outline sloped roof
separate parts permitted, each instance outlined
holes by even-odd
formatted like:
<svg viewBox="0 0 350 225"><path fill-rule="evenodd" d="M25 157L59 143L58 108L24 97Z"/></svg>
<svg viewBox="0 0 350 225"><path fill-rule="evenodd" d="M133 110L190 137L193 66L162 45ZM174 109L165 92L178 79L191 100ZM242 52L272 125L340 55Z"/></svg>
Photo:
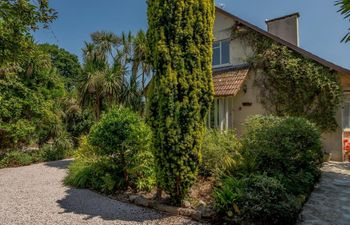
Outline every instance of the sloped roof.
<svg viewBox="0 0 350 225"><path fill-rule="evenodd" d="M226 70L214 71L213 75L213 79L215 94L215 96L219 97L222 96L234 96L238 93L247 77L249 72L249 68L233 68Z"/></svg>
<svg viewBox="0 0 350 225"><path fill-rule="evenodd" d="M295 51L307 58L309 58L341 74L345 74L350 76L350 70L337 65L319 57L303 49L284 40L260 28L236 16L216 6L216 10L221 13L229 17L241 24L263 35L272 39L278 43L282 44Z"/></svg>

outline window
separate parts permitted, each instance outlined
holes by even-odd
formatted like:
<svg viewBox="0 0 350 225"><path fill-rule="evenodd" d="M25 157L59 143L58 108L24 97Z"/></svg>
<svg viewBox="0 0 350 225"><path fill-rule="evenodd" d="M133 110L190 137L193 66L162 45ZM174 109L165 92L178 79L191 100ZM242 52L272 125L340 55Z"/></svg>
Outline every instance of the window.
<svg viewBox="0 0 350 225"><path fill-rule="evenodd" d="M232 109L231 98L229 97L225 97L223 98L215 98L213 104L210 108L210 110L208 114L207 127L211 129L217 129L221 131L224 131L232 128L231 123L232 125L232 116L230 112Z"/></svg>
<svg viewBox="0 0 350 225"><path fill-rule="evenodd" d="M343 129L348 129L346 130L350 129L350 102L348 101L347 100L344 104L343 113Z"/></svg>
<svg viewBox="0 0 350 225"><path fill-rule="evenodd" d="M228 64L230 63L230 40L222 40L224 41L219 41L214 43L213 46L213 66L218 66Z"/></svg>

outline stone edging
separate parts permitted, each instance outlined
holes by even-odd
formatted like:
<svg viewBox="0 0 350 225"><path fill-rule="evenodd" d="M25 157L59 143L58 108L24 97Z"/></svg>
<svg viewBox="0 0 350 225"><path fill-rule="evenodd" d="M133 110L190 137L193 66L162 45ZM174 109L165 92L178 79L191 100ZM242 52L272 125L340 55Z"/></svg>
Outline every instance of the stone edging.
<svg viewBox="0 0 350 225"><path fill-rule="evenodd" d="M125 201L131 203L132 203L138 206L150 208L160 211L168 213L172 215L179 216L189 217L190 218L197 221L205 220L209 220L213 218L215 214L211 209L205 206L201 206L196 210L191 208L187 208L171 206L163 204L160 203L155 200L148 199L142 196L133 194L126 194L126 196L121 199L119 197L115 196L108 196L113 198L114 199Z"/></svg>

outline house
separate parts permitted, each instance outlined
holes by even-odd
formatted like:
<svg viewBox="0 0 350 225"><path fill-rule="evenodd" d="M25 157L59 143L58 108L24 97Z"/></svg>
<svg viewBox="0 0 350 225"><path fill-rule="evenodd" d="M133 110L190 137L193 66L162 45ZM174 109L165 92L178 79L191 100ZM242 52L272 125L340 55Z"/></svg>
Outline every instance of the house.
<svg viewBox="0 0 350 225"><path fill-rule="evenodd" d="M243 27L271 39L276 42L283 45L307 58L308 58L338 73L341 78L341 84L345 99L342 108L339 108L336 118L340 127L336 131L322 135L322 139L325 151L331 153L333 160L342 161L344 158L345 141L350 135L350 71L325 60L299 47L299 27L298 22L299 14L297 13L266 21L268 27L268 31L263 30L237 17L222 9L217 7L216 10L216 18L214 28L214 33L215 41L213 45L213 77L215 93L215 97L214 106L211 110L208 117L207 126L211 128L216 128L222 130L235 129L239 136L243 132L243 124L247 117L258 114L268 114L263 106L259 101L260 89L254 83L255 77L260 73L255 70L250 69L247 63L247 58L252 55L252 50L245 42L238 38L232 38L232 31L235 26Z"/></svg>

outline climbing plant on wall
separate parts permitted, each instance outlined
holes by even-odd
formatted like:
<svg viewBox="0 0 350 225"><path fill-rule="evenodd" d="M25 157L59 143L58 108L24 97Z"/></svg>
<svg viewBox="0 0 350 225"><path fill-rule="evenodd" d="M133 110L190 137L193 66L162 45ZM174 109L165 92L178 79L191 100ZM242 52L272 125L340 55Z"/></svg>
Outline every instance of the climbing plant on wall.
<svg viewBox="0 0 350 225"><path fill-rule="evenodd" d="M149 97L149 119L154 135L155 154L157 163L157 173L158 185L170 195L174 203L178 203L184 198L195 179L200 158L200 148L203 137L206 115L213 98L213 87L211 78L212 72L212 48L214 16L214 5L213 0L179 0L175 1L159 0L148 0L148 20L149 28L148 32L150 61L155 73Z"/></svg>
<svg viewBox="0 0 350 225"><path fill-rule="evenodd" d="M337 128L336 114L341 102L342 94L340 86L340 81L338 73L310 59L306 58L298 53L256 32L246 30L236 31L232 34L234 38L240 38L252 47L253 55L249 60L253 66L258 71L262 72L256 79L256 84L260 87L261 93L260 99L265 108L279 116L297 116L306 118L317 124L320 130L325 131L330 131Z"/></svg>

